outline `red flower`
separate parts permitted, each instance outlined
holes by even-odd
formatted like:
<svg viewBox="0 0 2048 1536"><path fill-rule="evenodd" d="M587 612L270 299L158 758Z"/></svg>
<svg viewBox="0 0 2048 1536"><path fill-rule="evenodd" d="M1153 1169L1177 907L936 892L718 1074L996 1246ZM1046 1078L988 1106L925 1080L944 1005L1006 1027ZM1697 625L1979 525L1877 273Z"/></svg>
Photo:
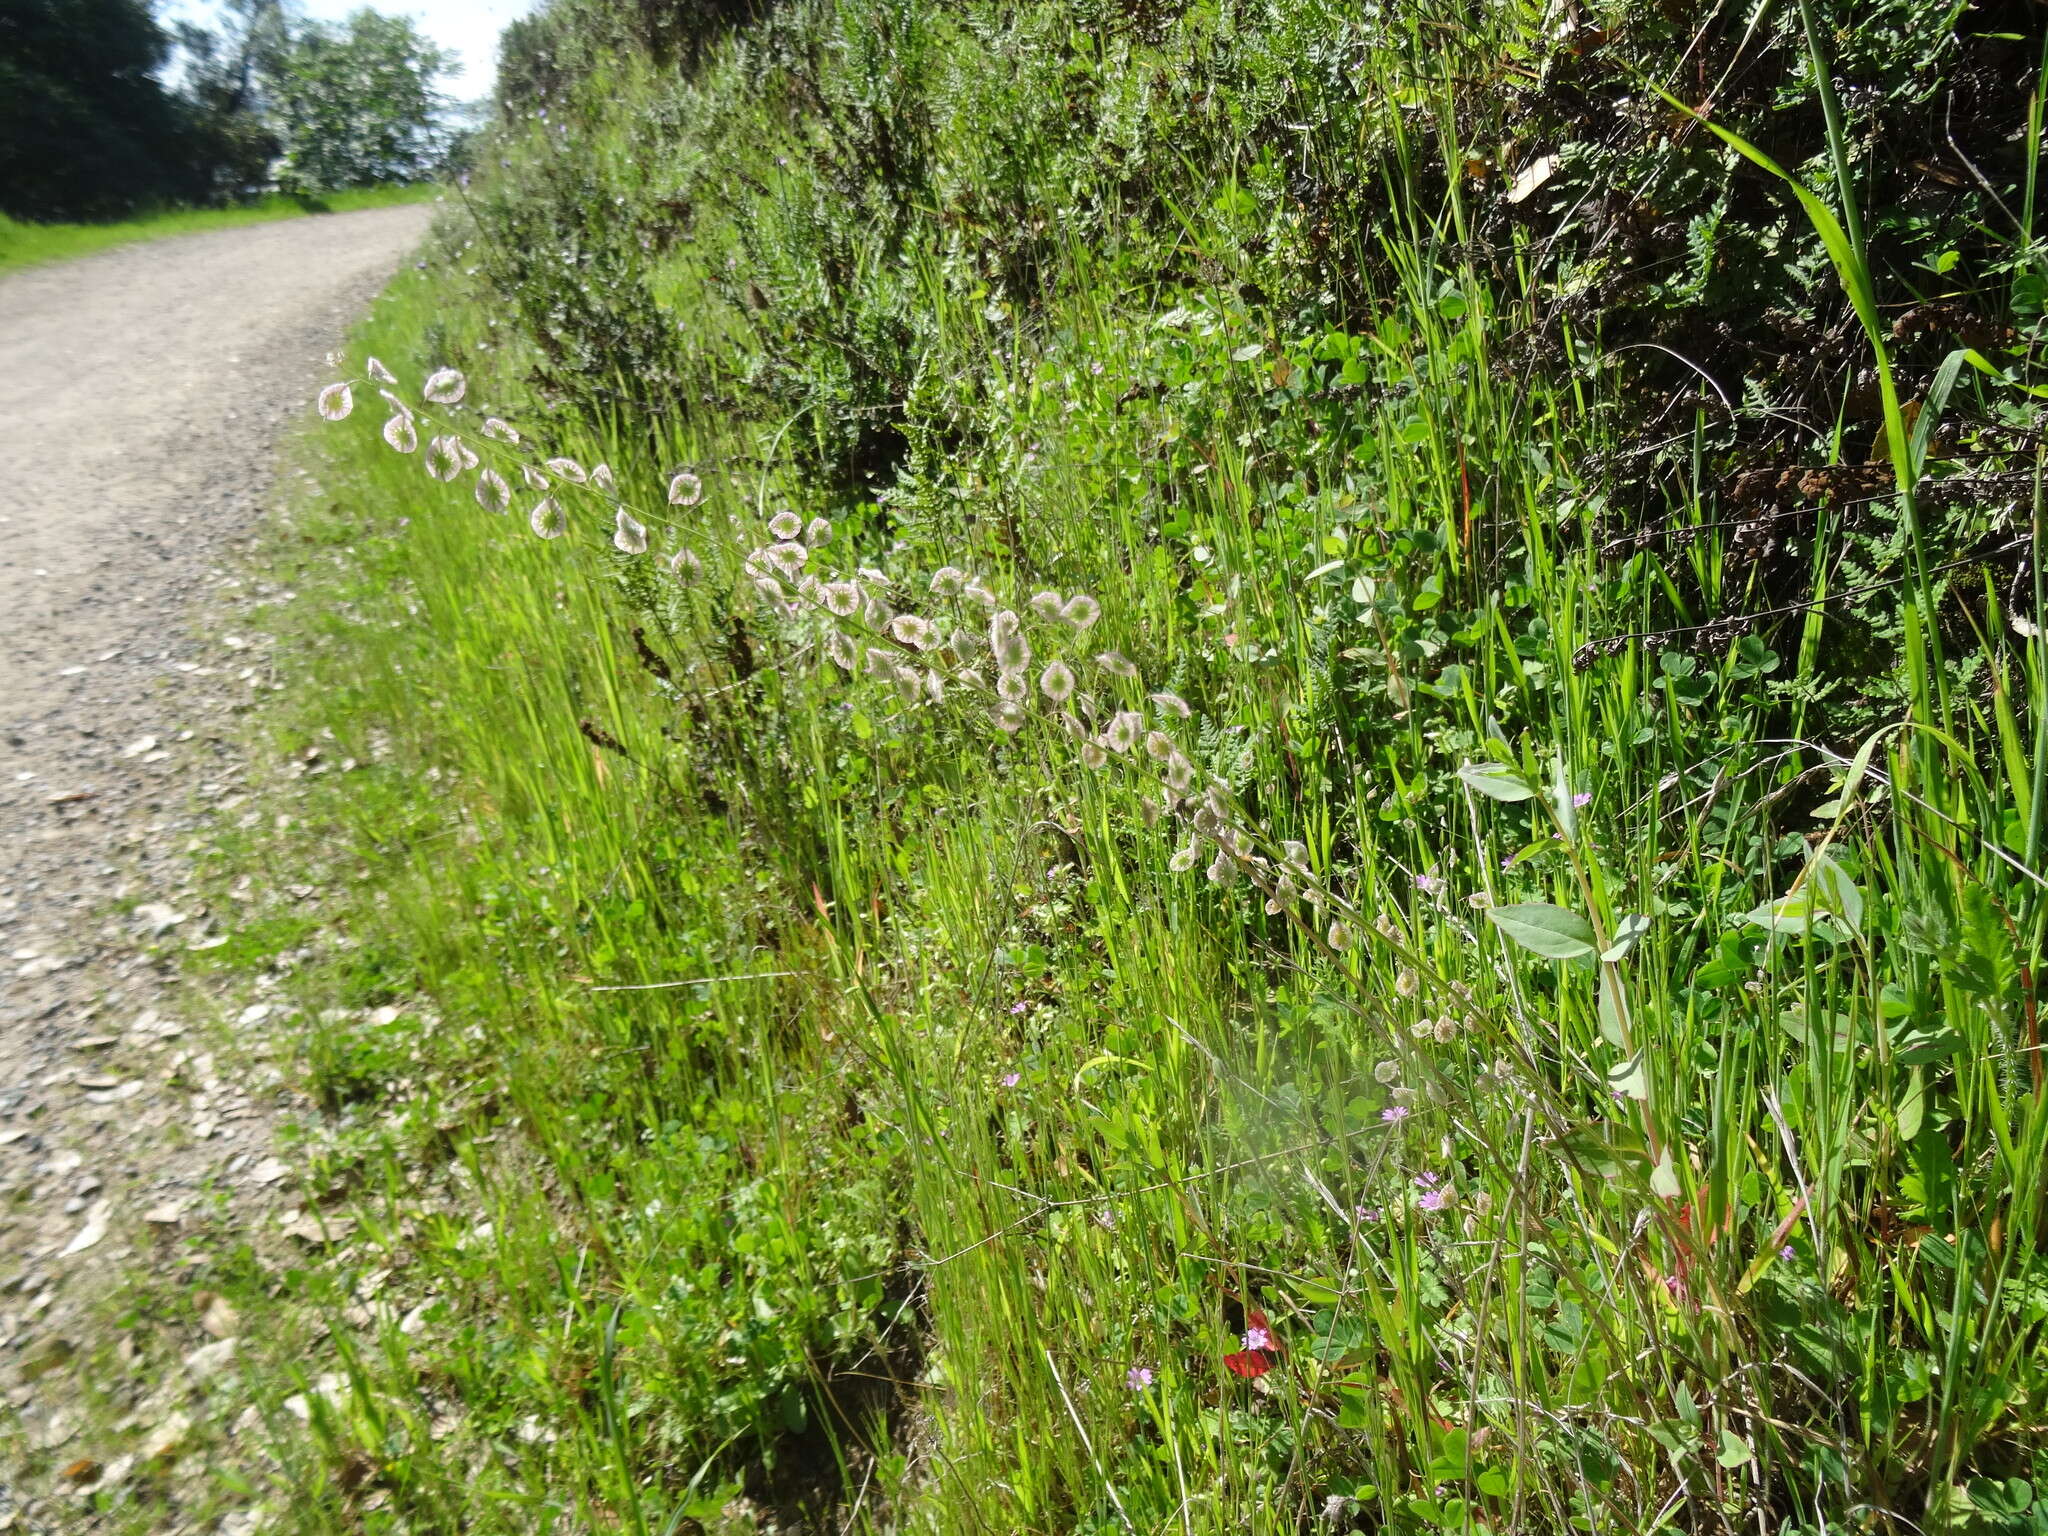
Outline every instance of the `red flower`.
<svg viewBox="0 0 2048 1536"><path fill-rule="evenodd" d="M1277 1343L1271 1343L1270 1321L1262 1311L1252 1310L1246 1313L1247 1337L1263 1337L1269 1341L1268 1348L1249 1348L1225 1355L1222 1360L1227 1369L1241 1378L1254 1379L1270 1371L1274 1362L1272 1356L1278 1349Z"/></svg>

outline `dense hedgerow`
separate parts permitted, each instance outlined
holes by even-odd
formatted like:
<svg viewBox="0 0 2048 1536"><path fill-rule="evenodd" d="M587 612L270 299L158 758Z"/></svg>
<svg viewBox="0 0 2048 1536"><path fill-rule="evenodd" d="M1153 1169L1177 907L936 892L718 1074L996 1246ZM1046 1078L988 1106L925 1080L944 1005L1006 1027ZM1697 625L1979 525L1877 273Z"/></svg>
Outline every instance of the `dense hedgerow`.
<svg viewBox="0 0 2048 1536"><path fill-rule="evenodd" d="M420 1529L547 1527L1258 1531L2041 1530L2048 1275L2041 1254L2048 1128L2034 991L2047 819L2037 466L2036 20L1983 8L1430 7L988 5L846 0L695 20L558 7L430 272L409 280L337 427L343 517L384 529L353 600L412 605L401 629L336 645L356 711L398 735L390 788L419 829L371 837L400 892L376 942L487 1045L437 1059L436 1143L492 1195L496 1269L392 1240L476 1350L389 1337L360 1400L428 1398L459 1427L434 1441L337 1420L291 1465L352 1519L382 1519L334 1469L369 1454ZM447 765L448 804L396 770ZM383 438L359 418L385 372Z"/></svg>

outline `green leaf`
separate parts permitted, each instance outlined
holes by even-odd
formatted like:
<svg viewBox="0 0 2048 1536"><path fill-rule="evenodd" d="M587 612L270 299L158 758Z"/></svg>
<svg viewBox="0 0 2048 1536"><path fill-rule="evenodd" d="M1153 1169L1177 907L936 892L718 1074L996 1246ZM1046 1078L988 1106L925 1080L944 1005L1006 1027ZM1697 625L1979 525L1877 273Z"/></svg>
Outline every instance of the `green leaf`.
<svg viewBox="0 0 2048 1536"><path fill-rule="evenodd" d="M1575 959L1596 953L1596 938L1591 925L1579 914L1548 903L1523 903L1487 908L1487 917L1506 935L1524 948L1553 959Z"/></svg>
<svg viewBox="0 0 2048 1536"><path fill-rule="evenodd" d="M1494 800L1511 803L1528 800L1535 796L1536 790L1513 770L1501 765L1487 763L1465 764L1457 770L1459 778L1471 789Z"/></svg>
<svg viewBox="0 0 2048 1536"><path fill-rule="evenodd" d="M1671 1151L1668 1146L1659 1156L1650 1173L1649 1182L1652 1193L1664 1199L1676 1198L1681 1193L1681 1186L1677 1176Z"/></svg>
<svg viewBox="0 0 2048 1536"><path fill-rule="evenodd" d="M1621 918L1614 932L1614 942L1600 956L1602 961L1611 963L1623 958L1649 929L1651 920L1647 914L1632 914Z"/></svg>
<svg viewBox="0 0 2048 1536"><path fill-rule="evenodd" d="M1740 1467L1754 1458L1750 1447L1729 1429L1723 1428L1721 1432L1721 1446L1716 1459L1719 1465L1724 1468Z"/></svg>
<svg viewBox="0 0 2048 1536"><path fill-rule="evenodd" d="M1649 1096L1649 1085L1642 1053L1638 1052L1607 1070L1606 1078L1609 1088L1614 1092L1637 1101L1646 1101Z"/></svg>

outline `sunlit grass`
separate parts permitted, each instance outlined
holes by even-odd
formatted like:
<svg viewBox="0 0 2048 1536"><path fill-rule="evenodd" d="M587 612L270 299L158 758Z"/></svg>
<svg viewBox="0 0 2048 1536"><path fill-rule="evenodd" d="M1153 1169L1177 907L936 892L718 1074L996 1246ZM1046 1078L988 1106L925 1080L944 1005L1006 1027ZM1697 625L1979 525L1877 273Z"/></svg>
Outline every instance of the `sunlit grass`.
<svg viewBox="0 0 2048 1536"><path fill-rule="evenodd" d="M146 240L319 214L339 213L432 200L442 190L434 184L334 192L310 199L276 194L226 208L172 210L104 224L29 224L0 215L0 272L86 255L100 250Z"/></svg>

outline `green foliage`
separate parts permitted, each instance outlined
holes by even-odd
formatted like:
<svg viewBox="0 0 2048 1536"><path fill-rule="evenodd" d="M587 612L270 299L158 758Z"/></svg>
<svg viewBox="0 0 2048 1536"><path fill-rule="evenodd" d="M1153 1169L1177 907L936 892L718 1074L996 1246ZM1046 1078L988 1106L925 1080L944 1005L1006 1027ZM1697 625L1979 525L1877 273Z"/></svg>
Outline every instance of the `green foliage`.
<svg viewBox="0 0 2048 1536"><path fill-rule="evenodd" d="M694 74L619 54L595 12L553 11L470 209L363 341L398 372L418 439L455 432L569 532L537 540L350 420L338 428L297 613L318 644L300 710L370 768L324 782L298 847L366 871L341 944L302 978L307 1017L368 974L434 1022L411 1049L371 1020L308 1026L319 1144L365 1236L346 1258L440 1307L430 1328L369 1330L323 1299L351 1366L348 1412L273 1430L303 1528L465 1528L1280 1531L2014 1530L2040 1522L2048 1125L2033 979L2044 929L2048 608L2007 545L2037 525L2030 192L2039 125L2001 39L1889 4L1820 23L1610 7L1561 28L1539 7L1356 9L816 2L717 38ZM2027 145L1981 193L1933 209L1899 189L1891 124L1929 121L1943 70L1970 85L1977 132ZM1916 351L1966 262L1982 367ZM1733 334L1718 392L1671 358L1692 325ZM1815 317L1804 356L1747 354L1779 306ZM1796 190L1645 88L1653 80L1771 159ZM433 404L414 381L444 365L468 374L462 404Z"/></svg>
<svg viewBox="0 0 2048 1536"><path fill-rule="evenodd" d="M318 192L424 179L439 163L446 145L439 119L446 105L434 89L434 79L449 68L450 56L430 43L409 18L389 16L364 8L338 24L307 23L295 30L278 54L269 87L284 160L278 179L289 190Z"/></svg>

